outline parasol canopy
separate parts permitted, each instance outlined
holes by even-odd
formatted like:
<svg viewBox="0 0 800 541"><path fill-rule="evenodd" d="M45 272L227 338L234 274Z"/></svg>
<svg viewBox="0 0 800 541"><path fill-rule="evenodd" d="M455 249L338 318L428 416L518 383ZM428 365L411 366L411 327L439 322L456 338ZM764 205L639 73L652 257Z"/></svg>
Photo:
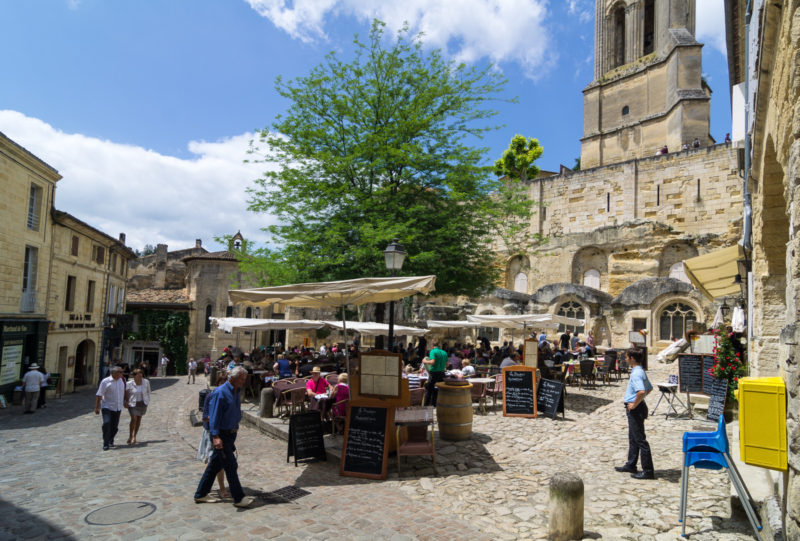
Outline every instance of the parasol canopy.
<svg viewBox="0 0 800 541"><path fill-rule="evenodd" d="M248 331L259 330L286 329L294 329L298 330L307 329L318 329L325 326L324 321L302 320L266 319L240 318L227 317L223 318L210 317L209 319L218 326L219 329L226 332L230 332L236 330L244 330Z"/></svg>
<svg viewBox="0 0 800 541"><path fill-rule="evenodd" d="M434 290L436 275L429 276L362 278L329 282L307 283L261 288L230 290L229 297L233 303L245 303L257 306L281 305L308 308L334 308L349 304L358 305L369 303L381 303L398 300L419 293L426 294Z"/></svg>
<svg viewBox="0 0 800 541"><path fill-rule="evenodd" d="M509 315L500 315L493 314L489 315L467 315L468 321L477 322L486 327L494 327L516 329L530 328L534 327L539 328L557 328L560 324L576 326L584 326L586 320L551 314L531 314Z"/></svg>
<svg viewBox="0 0 800 541"><path fill-rule="evenodd" d="M441 329L464 328L478 328L482 326L479 322L465 321L441 320L428 320L427 323L429 329Z"/></svg>

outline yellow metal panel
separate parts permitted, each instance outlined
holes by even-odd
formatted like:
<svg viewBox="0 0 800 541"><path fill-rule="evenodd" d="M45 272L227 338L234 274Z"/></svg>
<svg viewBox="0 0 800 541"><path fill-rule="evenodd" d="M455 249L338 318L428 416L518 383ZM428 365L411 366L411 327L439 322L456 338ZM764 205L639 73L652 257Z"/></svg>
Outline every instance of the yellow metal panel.
<svg viewBox="0 0 800 541"><path fill-rule="evenodd" d="M738 393L739 402L740 456L744 463L781 471L785 471L787 467L786 398L785 393L785 382L780 377L760 378L748 378L740 378Z"/></svg>

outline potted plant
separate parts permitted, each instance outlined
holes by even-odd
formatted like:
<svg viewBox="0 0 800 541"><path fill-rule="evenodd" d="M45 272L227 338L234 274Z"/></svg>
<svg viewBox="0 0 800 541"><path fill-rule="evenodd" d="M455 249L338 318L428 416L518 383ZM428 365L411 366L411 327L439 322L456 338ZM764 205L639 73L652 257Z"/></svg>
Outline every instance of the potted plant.
<svg viewBox="0 0 800 541"><path fill-rule="evenodd" d="M744 349L740 344L738 336L728 328L726 329L717 329L713 332L715 337L714 356L714 365L709 370L709 374L717 380L727 380L726 421L729 422L729 412L732 418L732 413L736 406L736 396L735 392L738 388L738 382L739 378L747 375L747 365L744 353Z"/></svg>

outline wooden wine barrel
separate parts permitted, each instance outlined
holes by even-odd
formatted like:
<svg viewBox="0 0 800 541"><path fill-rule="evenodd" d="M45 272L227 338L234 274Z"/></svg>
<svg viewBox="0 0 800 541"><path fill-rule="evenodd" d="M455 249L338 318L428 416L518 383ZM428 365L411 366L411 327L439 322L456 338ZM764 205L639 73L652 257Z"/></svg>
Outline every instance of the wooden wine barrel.
<svg viewBox="0 0 800 541"><path fill-rule="evenodd" d="M459 441L471 439L473 413L471 393L472 385L452 385L445 382L435 384L438 390L437 404L436 408L440 438L449 441Z"/></svg>

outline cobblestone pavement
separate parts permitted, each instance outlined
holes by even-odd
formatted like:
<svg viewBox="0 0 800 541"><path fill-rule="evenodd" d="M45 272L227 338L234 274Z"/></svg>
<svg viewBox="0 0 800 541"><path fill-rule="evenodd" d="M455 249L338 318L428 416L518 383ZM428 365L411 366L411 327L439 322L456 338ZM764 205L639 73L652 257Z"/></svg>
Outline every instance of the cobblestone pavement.
<svg viewBox="0 0 800 541"><path fill-rule="evenodd" d="M258 498L253 509L239 510L227 502L197 505L191 499L204 466L194 458L202 430L187 421L204 381L188 386L183 378L153 378L153 397L135 446L126 446L128 414L123 412L116 448L103 452L99 418L92 413L93 391L81 392L50 400L47 409L23 416L19 406L0 411L0 540L9 539L330 539L541 539L546 537L549 477L556 471L572 471L584 479L586 539L679 539L678 511L682 431L715 428L697 421L664 419L663 415L651 417L646 424L659 479L638 482L612 469L626 460L627 430L621 403L625 380L593 389L569 389L566 420L504 418L501 412L475 416L472 440L465 442L437 442L437 478L425 458L410 457L400 480L392 458L387 481L370 481L338 476L338 464L322 462L296 466L286 463L286 444L244 427L238 437L240 477L247 492ZM753 539L747 520L729 518L728 487L724 472L692 471L687 533L697 540ZM290 501L277 498L272 491L294 486L309 493ZM673 368L655 365L650 373L652 381L662 381ZM102 508L127 502L148 502L155 508L139 505ZM115 525L89 525L87 515L92 522L121 522Z"/></svg>

